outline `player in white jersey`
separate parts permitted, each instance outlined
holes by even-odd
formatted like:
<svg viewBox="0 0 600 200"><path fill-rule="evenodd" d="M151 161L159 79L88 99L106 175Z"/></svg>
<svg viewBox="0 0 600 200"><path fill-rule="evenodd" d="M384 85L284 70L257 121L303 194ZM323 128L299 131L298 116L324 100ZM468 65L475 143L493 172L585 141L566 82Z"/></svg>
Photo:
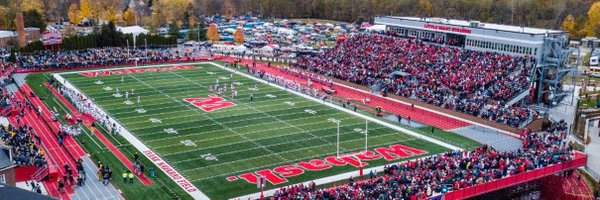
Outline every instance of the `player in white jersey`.
<svg viewBox="0 0 600 200"><path fill-rule="evenodd" d="M140 104L141 102L140 96L137 96L137 103Z"/></svg>
<svg viewBox="0 0 600 200"><path fill-rule="evenodd" d="M126 91L125 94L126 99L128 99L129 93L129 91Z"/></svg>

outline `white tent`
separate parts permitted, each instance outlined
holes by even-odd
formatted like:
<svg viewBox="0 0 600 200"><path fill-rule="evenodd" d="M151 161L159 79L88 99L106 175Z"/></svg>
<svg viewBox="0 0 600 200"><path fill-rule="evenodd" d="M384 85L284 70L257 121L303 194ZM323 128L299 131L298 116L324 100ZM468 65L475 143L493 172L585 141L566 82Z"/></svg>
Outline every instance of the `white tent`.
<svg viewBox="0 0 600 200"><path fill-rule="evenodd" d="M139 26L129 26L127 27L117 27L117 30L123 33L124 34L132 34L136 36L140 34L148 34L150 31Z"/></svg>
<svg viewBox="0 0 600 200"><path fill-rule="evenodd" d="M6 31L0 30L0 38L5 38L12 37L16 36L15 32L11 31Z"/></svg>
<svg viewBox="0 0 600 200"><path fill-rule="evenodd" d="M283 28L279 28L277 31L278 34L283 35L291 35L295 34L295 31L290 29Z"/></svg>
<svg viewBox="0 0 600 200"><path fill-rule="evenodd" d="M243 45L240 45L236 46L234 51L237 53L243 53L248 51L248 48Z"/></svg>
<svg viewBox="0 0 600 200"><path fill-rule="evenodd" d="M380 33L385 31L386 26L384 25L375 25L371 26L367 28L366 29L367 32L380 32Z"/></svg>
<svg viewBox="0 0 600 200"><path fill-rule="evenodd" d="M273 48L267 45L261 48L257 48L253 49L253 53L260 56L273 56Z"/></svg>
<svg viewBox="0 0 600 200"><path fill-rule="evenodd" d="M225 29L224 31L232 34L236 32L236 29L230 28Z"/></svg>

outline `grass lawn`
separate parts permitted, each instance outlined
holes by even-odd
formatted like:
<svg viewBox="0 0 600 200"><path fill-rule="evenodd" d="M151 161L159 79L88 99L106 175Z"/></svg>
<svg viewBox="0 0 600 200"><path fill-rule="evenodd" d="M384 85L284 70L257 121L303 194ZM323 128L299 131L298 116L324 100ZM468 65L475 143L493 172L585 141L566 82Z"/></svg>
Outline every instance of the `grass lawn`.
<svg viewBox="0 0 600 200"><path fill-rule="evenodd" d="M340 125L340 135L341 151L345 153L360 151L364 148L364 136L361 131L365 123L363 119L274 87L237 75L232 77L230 73L211 65L196 65L193 69L180 71L168 71L92 77L87 77L77 74L68 74L62 75L117 120L212 199L225 199L256 192L256 186L241 180L227 181L226 177L287 164L335 155L336 124L329 122L332 118L342 121ZM369 126L369 148L399 144L424 150L429 152L420 156L444 152L446 148L425 141L372 122ZM217 79L229 87L233 83L240 96L236 98L230 98L229 90L220 97L236 105L210 112L205 112L184 101L183 98L200 97L207 97L210 93L207 87L215 84ZM285 184L277 185L267 184L266 190L286 185L349 171L357 169L348 165L315 172L307 172L301 175L289 178ZM117 98L113 96L117 87L122 93L133 90L135 94L130 99L135 102L138 95L141 99L141 104L124 104L124 97ZM389 161L381 160L369 161L369 166L376 166L401 160ZM162 123L153 123L149 118L159 119ZM253 101L248 100L251 92L254 97ZM144 113L139 113L138 109L144 109Z"/></svg>

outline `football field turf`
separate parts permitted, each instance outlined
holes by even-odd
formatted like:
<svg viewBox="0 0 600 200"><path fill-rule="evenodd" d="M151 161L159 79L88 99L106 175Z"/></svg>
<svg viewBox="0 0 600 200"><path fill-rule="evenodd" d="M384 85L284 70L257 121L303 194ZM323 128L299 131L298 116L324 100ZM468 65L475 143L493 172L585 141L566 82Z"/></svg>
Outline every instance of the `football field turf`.
<svg viewBox="0 0 600 200"><path fill-rule="evenodd" d="M224 199L257 192L256 185L251 184L238 175L314 159L322 159L336 154L336 137L337 125L331 121L340 120L340 150L343 154L364 150L365 141L364 136L365 123L364 119L281 89L238 75L209 64L198 64L188 69L87 77L76 73L61 75L115 119L212 199ZM370 150L397 144L425 151L425 153L390 160L376 159L368 162L367 168L443 152L446 148L370 121L368 127L368 145ZM356 170L356 166L340 165L316 171L304 170L302 174L286 177L281 174L275 174L288 181L277 185L267 184L265 190ZM225 82L228 88L225 94L209 97L213 92L209 91L209 85L213 85L218 81L221 88ZM239 96L232 99L229 88L233 84ZM133 90L134 95L129 94L129 102L125 98L125 92ZM122 96L115 98L116 88ZM141 103L137 104L137 96L140 96ZM249 100L252 92L253 100Z"/></svg>

